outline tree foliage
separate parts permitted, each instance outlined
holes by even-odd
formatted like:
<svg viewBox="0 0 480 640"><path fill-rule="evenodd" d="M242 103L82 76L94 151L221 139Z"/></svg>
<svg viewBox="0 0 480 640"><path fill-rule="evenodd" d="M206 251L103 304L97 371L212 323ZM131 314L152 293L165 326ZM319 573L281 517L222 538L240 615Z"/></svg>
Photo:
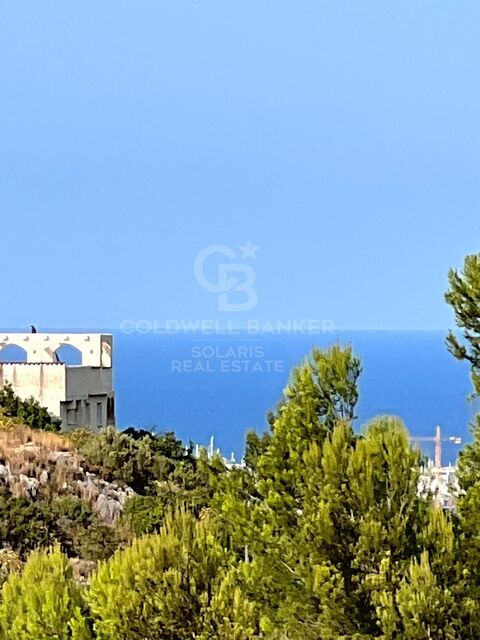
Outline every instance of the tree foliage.
<svg viewBox="0 0 480 640"><path fill-rule="evenodd" d="M128 549L116 553L111 559L100 565L89 590L88 599L94 622L96 637L100 640L135 640L139 638L163 638L167 640L179 640L193 638L229 638L243 640L254 626L253 607L245 602L228 571L230 554L221 543L221 537L207 514L200 520L186 510L179 510L165 519L164 524L157 535L139 538Z"/></svg>
<svg viewBox="0 0 480 640"><path fill-rule="evenodd" d="M91 469L96 471L106 480L120 482L129 486L137 492L143 494L151 493L155 488L155 483L166 479L173 470L177 461L184 458L184 452L181 443L171 434L156 436L147 434L137 437L131 433L123 433L118 431L113 427L107 427L98 433L88 432L74 433L70 436L78 447L79 452L87 461Z"/></svg>
<svg viewBox="0 0 480 640"><path fill-rule="evenodd" d="M21 574L11 573L2 589L0 605L0 640L8 640L88 640L92 638L85 615L85 606L80 589L73 579L73 573L66 557L59 550L52 550L46 553L35 551L29 557Z"/></svg>
<svg viewBox="0 0 480 640"><path fill-rule="evenodd" d="M449 281L450 287L446 294L446 300L453 308L457 326L463 330L463 341L459 340L454 333L450 332L447 338L447 345L452 354L458 359L468 361L471 367L472 379L476 393L480 393L480 253L466 256L462 273L453 268L449 274Z"/></svg>
<svg viewBox="0 0 480 640"><path fill-rule="evenodd" d="M12 386L8 383L4 383L0 390L0 413L7 417L18 419L19 423L24 424L34 429L56 432L60 430L61 424L61 420L53 416L33 398L23 400L14 393Z"/></svg>
<svg viewBox="0 0 480 640"><path fill-rule="evenodd" d="M4 583L0 605L0 640L72 640L257 640L477 640L480 636L480 570L477 563L480 552L480 417L476 422L473 441L461 454L457 473L462 488L456 515L437 510L430 496L419 493L421 455L411 448L407 429L398 417L379 416L357 430L355 418L361 362L350 346L316 350L293 371L278 408L269 415L269 429L265 434L247 433L244 467L228 469L221 457L195 456L172 433L158 434L133 429L120 433L110 428L97 433L78 431L69 435L86 467L106 480L132 486L137 494L125 504L123 516L115 527L101 527L88 505L73 496L40 495L37 499L16 497L5 488L0 493L0 540L6 551L0 559L0 577ZM451 333L447 344L456 357L470 361L474 383L478 385L480 360L478 256L468 257L462 275L452 271L447 299L454 307L458 323L465 330L462 343ZM79 585L63 552L97 562L90 584ZM54 544L61 545L57 549L30 553L30 549Z"/></svg>

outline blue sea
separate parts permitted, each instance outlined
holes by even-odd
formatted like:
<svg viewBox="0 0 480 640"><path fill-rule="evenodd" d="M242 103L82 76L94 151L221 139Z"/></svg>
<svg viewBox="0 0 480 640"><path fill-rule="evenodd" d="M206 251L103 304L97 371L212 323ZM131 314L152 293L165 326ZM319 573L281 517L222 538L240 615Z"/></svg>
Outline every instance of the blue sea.
<svg viewBox="0 0 480 640"><path fill-rule="evenodd" d="M336 342L353 345L354 352L362 358L363 371L360 381L360 398L356 428L381 413L401 416L413 436L433 436L436 424L441 425L443 437L456 436L466 441L470 438L469 427L475 409L467 399L471 389L468 366L455 360L445 348L445 332L347 331L334 334L305 335L288 333L253 335L242 333L235 335L209 335L196 333L156 334L132 334L116 333L115 338L115 373L117 401L117 418L119 426L154 427L159 431L172 430L185 442L191 441L207 445L212 435L223 454L229 456L232 451L238 459L242 457L245 432L252 428L262 432L266 427L266 415L280 400L291 369L305 357L314 345L325 346ZM460 447L447 442L443 449L443 462L454 461ZM433 444L428 443L421 446L426 455L433 456Z"/></svg>

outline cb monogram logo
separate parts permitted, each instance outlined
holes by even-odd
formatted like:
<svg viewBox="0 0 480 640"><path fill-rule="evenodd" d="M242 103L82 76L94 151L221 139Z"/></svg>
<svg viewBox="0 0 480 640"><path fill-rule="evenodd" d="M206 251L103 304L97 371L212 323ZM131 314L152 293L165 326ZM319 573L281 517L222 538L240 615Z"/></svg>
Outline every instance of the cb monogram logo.
<svg viewBox="0 0 480 640"><path fill-rule="evenodd" d="M238 249L242 252L241 256L231 247L227 245L210 245L204 248L197 256L194 263L194 276L202 288L217 295L218 307L219 311L247 311L254 308L258 299L257 293L254 287L256 276L254 268L244 261L248 259L256 259L256 252L260 249L249 241ZM228 262L222 261L217 263L216 276L215 281L210 280L205 273L206 261L213 256L227 258ZM235 293L235 301L231 300Z"/></svg>

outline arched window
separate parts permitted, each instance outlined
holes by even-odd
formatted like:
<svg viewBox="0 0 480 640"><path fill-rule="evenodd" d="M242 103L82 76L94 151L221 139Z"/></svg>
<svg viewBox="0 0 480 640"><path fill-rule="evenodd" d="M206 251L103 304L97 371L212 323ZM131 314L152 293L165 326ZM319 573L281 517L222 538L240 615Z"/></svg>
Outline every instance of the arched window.
<svg viewBox="0 0 480 640"><path fill-rule="evenodd" d="M58 348L55 352L57 356L60 363L72 366L78 365L82 365L82 354L80 350L75 347L71 345L64 344Z"/></svg>
<svg viewBox="0 0 480 640"><path fill-rule="evenodd" d="M21 346L10 344L12 345L8 345L2 349L0 347L0 363L27 363L27 352Z"/></svg>

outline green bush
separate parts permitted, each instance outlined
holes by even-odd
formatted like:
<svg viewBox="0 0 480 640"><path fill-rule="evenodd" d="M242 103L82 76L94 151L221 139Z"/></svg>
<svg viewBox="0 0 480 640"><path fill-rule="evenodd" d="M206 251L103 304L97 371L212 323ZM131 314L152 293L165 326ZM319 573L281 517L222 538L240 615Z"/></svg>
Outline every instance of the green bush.
<svg viewBox="0 0 480 640"><path fill-rule="evenodd" d="M53 542L54 538L55 522L54 516L49 510L46 504L35 501L28 497L15 497L4 488L0 492L0 543L4 546L10 546L23 557L27 552L40 546L46 546Z"/></svg>
<svg viewBox="0 0 480 640"><path fill-rule="evenodd" d="M81 454L86 460L92 470L96 472L106 480L119 482L129 486L140 494L156 493L155 483L166 479L173 471L179 456L184 458L182 444L169 433L162 436L143 435L137 438L128 433L121 433L111 426L96 434L89 434L82 431L78 436L74 434L70 436Z"/></svg>
<svg viewBox="0 0 480 640"><path fill-rule="evenodd" d="M60 430L61 424L61 420L55 417L51 416L47 409L41 406L37 401L32 398L25 400L20 399L14 392L10 384L6 382L0 390L0 408L6 417L17 418L19 422L28 426L34 429L56 432Z"/></svg>
<svg viewBox="0 0 480 640"><path fill-rule="evenodd" d="M58 542L62 551L70 557L80 557L86 560L96 560L108 558L119 544L119 535L115 529L103 523L93 514L89 505L78 498L71 496L54 499L48 502L23 496L15 497L4 487L0 492L0 544L11 548L23 558L32 550Z"/></svg>
<svg viewBox="0 0 480 640"><path fill-rule="evenodd" d="M92 636L88 627L82 595L79 587L75 584L71 567L66 556L57 550L47 552L37 551L30 555L21 574L11 573L2 588L0 607L0 640L90 640Z"/></svg>
<svg viewBox="0 0 480 640"><path fill-rule="evenodd" d="M64 553L69 557L79 557L85 560L95 560L106 559L113 553L119 542L117 531L113 528L103 523L92 511L90 506L79 498L71 496L54 499L49 506L49 510L52 514L54 523L52 530L52 536L59 545Z"/></svg>
<svg viewBox="0 0 480 640"><path fill-rule="evenodd" d="M135 496L127 501L123 515L119 526L126 525L129 531L138 536L139 535L154 533L159 531L164 520L165 515L171 503L166 498L157 496Z"/></svg>
<svg viewBox="0 0 480 640"><path fill-rule="evenodd" d="M211 598L231 558L224 548L208 516L199 521L190 513L178 510L175 516L167 516L161 533L137 539L129 548L118 552L109 560L101 564L93 579L87 596L94 622L94 628L97 640L136 640L143 638L169 640L185 640L200 636L204 627Z"/></svg>

